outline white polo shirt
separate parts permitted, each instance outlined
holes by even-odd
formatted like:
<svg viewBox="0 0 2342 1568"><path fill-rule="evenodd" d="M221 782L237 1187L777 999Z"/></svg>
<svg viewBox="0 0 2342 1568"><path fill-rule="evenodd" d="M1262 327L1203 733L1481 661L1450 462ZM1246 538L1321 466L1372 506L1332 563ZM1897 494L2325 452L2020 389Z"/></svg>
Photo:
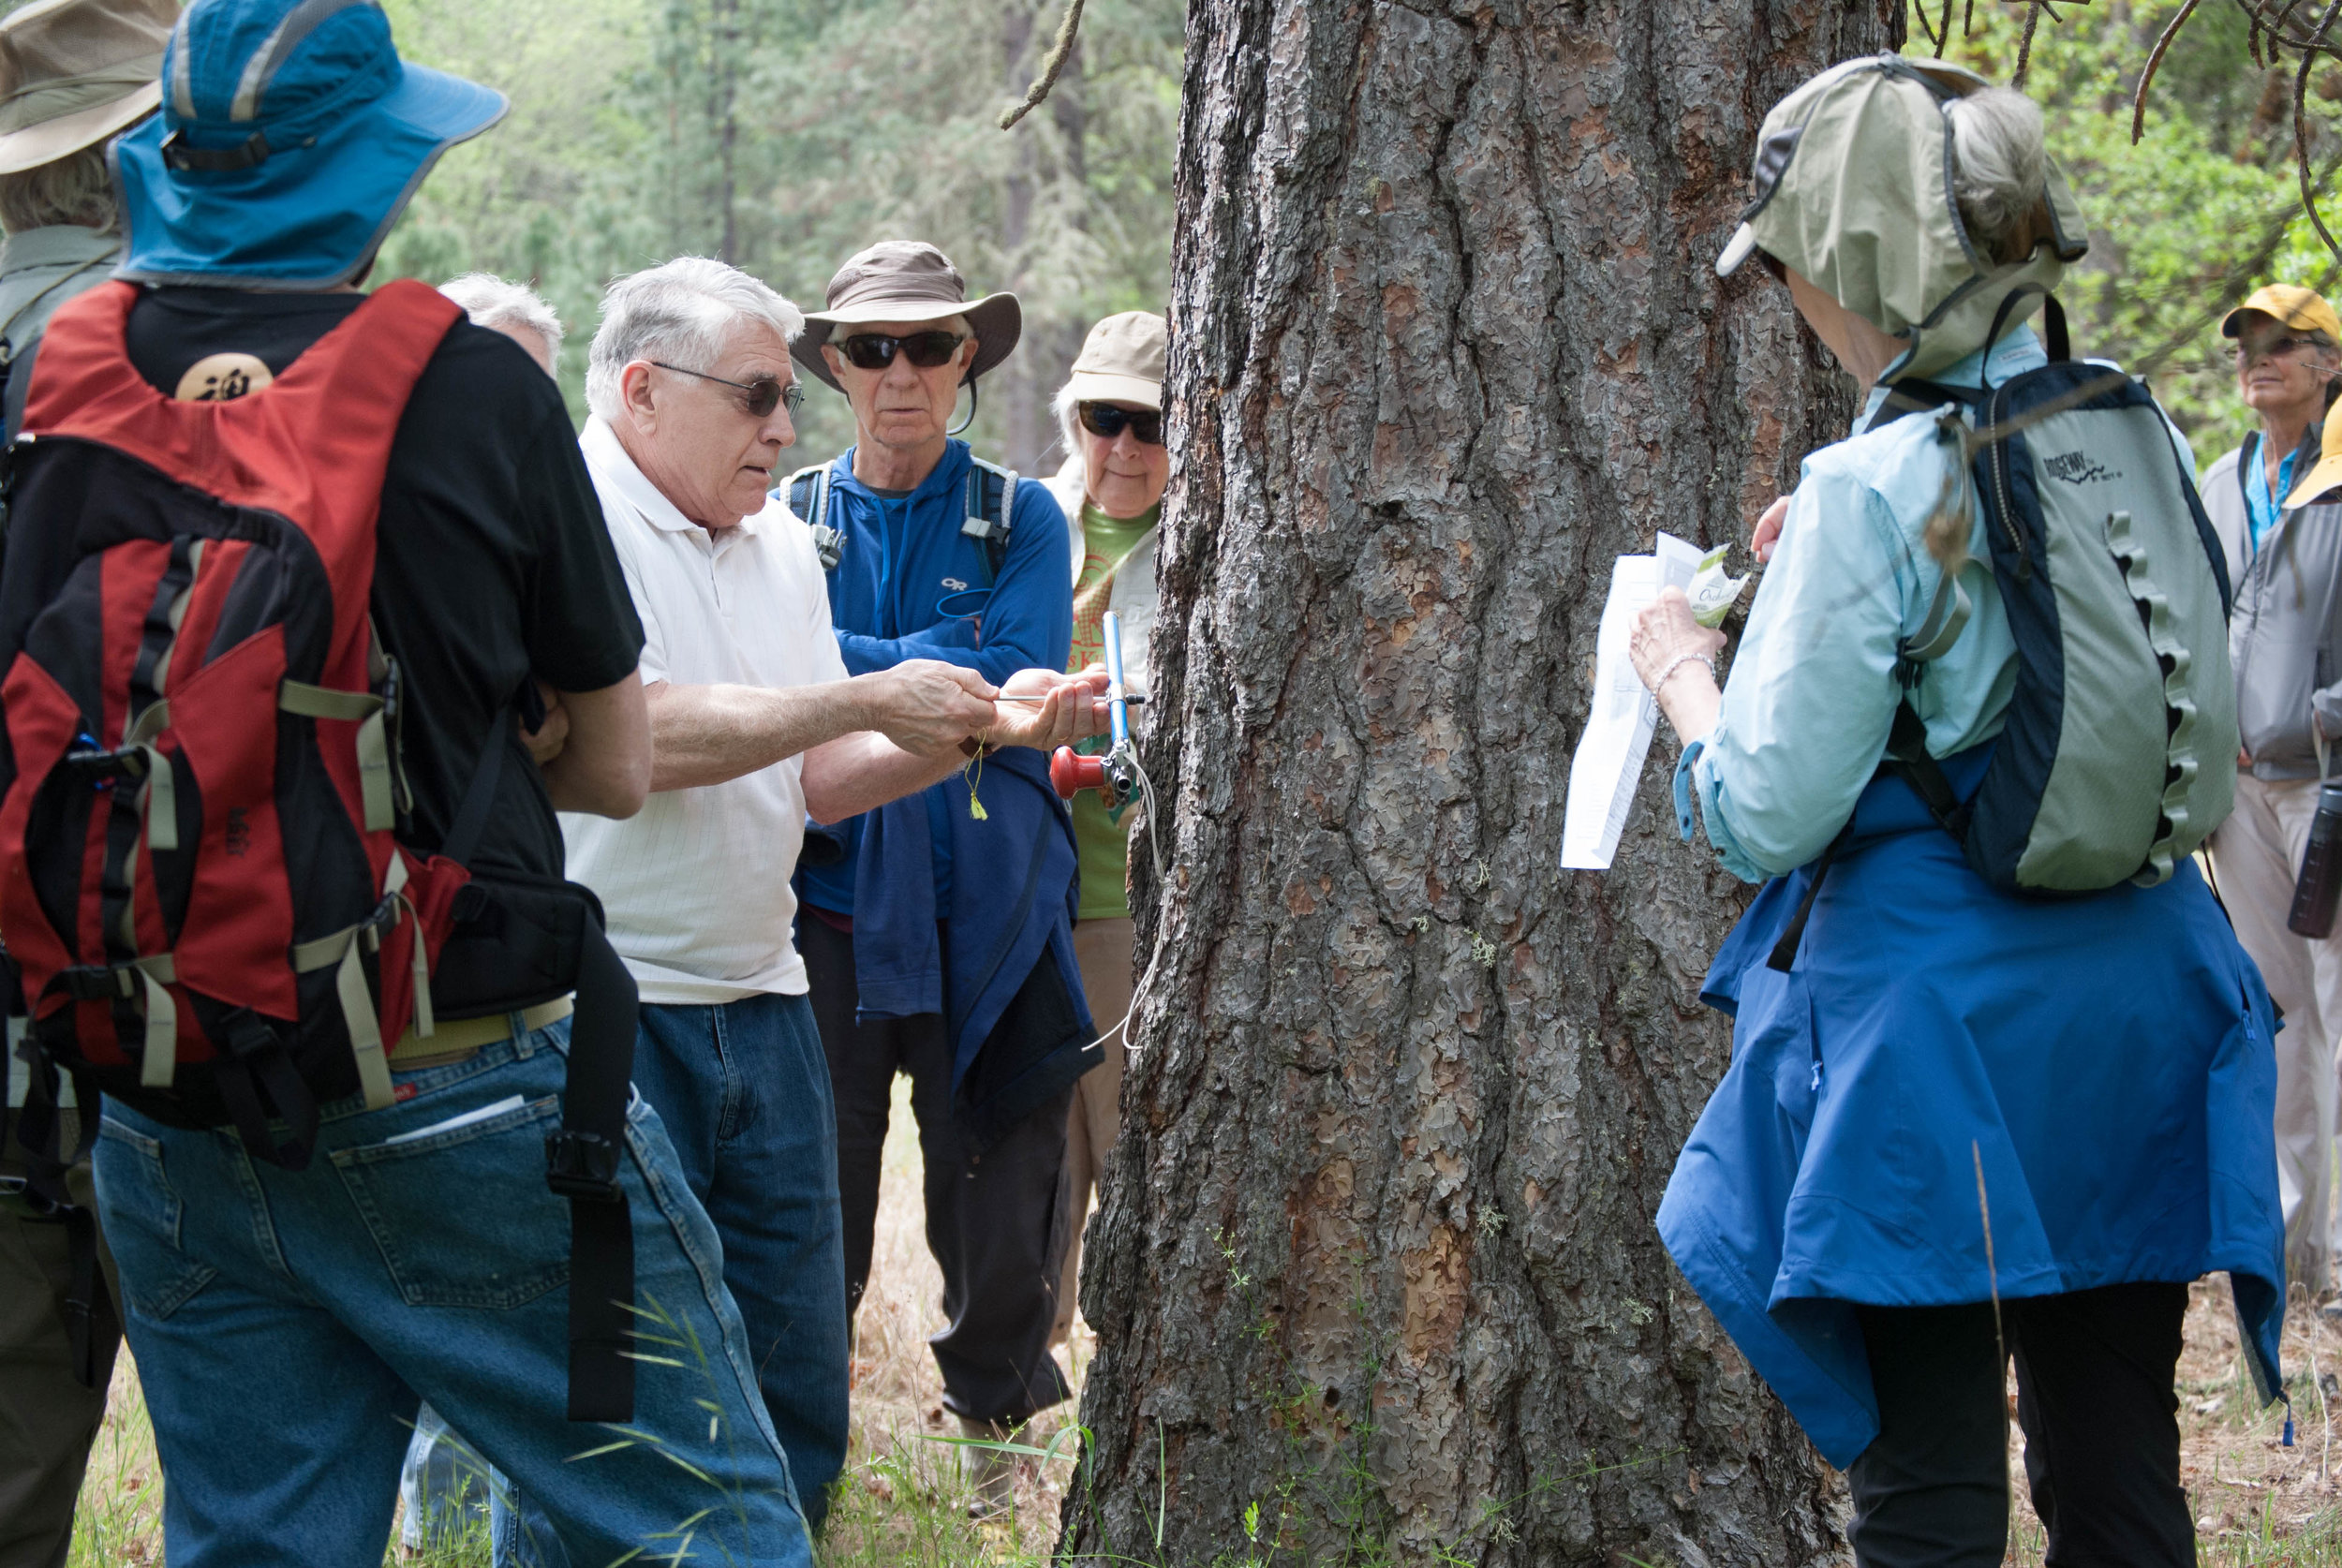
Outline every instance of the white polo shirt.
<svg viewBox="0 0 2342 1568"><path fill-rule="evenodd" d="M653 793L637 816L625 821L562 813L570 876L593 889L604 905L611 938L648 1003L722 1003L762 993L804 994L808 984L791 939L795 902L790 880L801 847L806 809L798 757L724 783ZM609 426L597 417L579 440L646 637L639 667L645 683L735 684L775 688L838 681L847 677L832 629L825 583L808 531L778 498L735 526L715 535L686 518L640 471Z"/></svg>

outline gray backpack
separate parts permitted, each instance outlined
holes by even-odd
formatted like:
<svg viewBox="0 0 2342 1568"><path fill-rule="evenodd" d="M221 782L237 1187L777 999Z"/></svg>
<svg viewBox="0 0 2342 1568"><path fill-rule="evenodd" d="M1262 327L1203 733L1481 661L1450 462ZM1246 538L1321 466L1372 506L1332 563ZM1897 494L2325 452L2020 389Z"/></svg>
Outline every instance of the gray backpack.
<svg viewBox="0 0 2342 1568"><path fill-rule="evenodd" d="M2050 363L1982 391L1901 381L1878 420L1943 404L1937 426L1964 457L1983 506L1994 570L2020 656L2017 681L2001 738L1978 791L1962 803L1924 747L1924 732L1907 700L1899 706L1887 767L1911 782L1987 882L2012 895L2053 897L2162 882L2231 810L2239 735L2226 625L2231 597L2221 547L2148 388L2119 371L2069 358L2062 310L2046 300ZM1908 690L1956 638L1968 611L1955 576L1948 574L1921 630L1904 643L1898 673Z"/></svg>

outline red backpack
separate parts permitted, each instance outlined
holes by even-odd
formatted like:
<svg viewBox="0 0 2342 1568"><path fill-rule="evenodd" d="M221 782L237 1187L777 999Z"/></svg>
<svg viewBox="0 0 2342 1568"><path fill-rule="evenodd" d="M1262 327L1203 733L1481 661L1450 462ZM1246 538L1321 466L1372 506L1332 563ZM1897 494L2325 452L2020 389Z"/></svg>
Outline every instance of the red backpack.
<svg viewBox="0 0 2342 1568"><path fill-rule="evenodd" d="M431 976L455 925L481 912L456 909L511 736L511 709L500 715L441 853L419 856L393 836L407 802L398 756L400 675L368 616L381 488L394 435L414 384L461 310L426 285L388 283L259 391L229 402L180 402L151 387L127 358L124 333L139 289L111 283L67 303L47 326L7 481L8 551L0 593L0 925L41 1056L18 1132L29 1151L54 1160L57 1074L72 1073L82 1105L102 1092L170 1126L235 1126L253 1156L297 1169L310 1159L322 1102L363 1093L369 1110L393 1102L385 1043L434 1028ZM458 970L531 972L545 995L448 1009L470 1016L592 988L574 1030L564 1132L547 1140L552 1186L573 1201L572 1368L598 1358L600 1381L572 1418L627 1419L632 1398L625 1318L609 1301L630 1298L630 1234L617 1177L632 1041L632 985L600 931L598 904L537 964L458 959ZM491 909L488 936L543 925Z"/></svg>

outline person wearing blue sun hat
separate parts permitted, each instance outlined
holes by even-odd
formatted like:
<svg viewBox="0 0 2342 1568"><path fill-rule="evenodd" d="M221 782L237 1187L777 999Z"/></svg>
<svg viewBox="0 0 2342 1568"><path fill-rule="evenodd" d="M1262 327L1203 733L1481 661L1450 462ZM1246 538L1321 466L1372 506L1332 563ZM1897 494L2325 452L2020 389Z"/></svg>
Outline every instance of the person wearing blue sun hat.
<svg viewBox="0 0 2342 1568"><path fill-rule="evenodd" d="M400 60L379 5L350 0L189 6L172 32L163 65L161 112L112 144L129 235L119 276L140 282L291 291L325 290L359 280L411 196L445 150L495 126L510 107L500 92Z"/></svg>
<svg viewBox="0 0 2342 1568"><path fill-rule="evenodd" d="M160 59L160 113L112 145L127 233L119 271L54 317L32 379L26 427L47 451L76 451L81 407L121 412L108 484L137 489L142 463L199 499L245 494L246 458L313 541L334 538L307 496L333 493L359 510L380 475L364 614L379 662L367 684L396 710L382 823L409 863L456 862L469 878L427 978L433 1018L363 1047L348 1013L351 1059L375 1052L372 1087L317 1088L306 1163L109 1098L95 1160L99 1211L120 1265L126 1318L166 1476L165 1546L174 1566L381 1561L403 1457L423 1399L531 1501L532 1541L506 1543L498 1561L602 1562L662 1549L679 1529L731 1562L810 1568L809 1532L762 1397L740 1313L713 1264L720 1244L655 1112L625 1092L625 1058L604 1050L619 1013L631 1043L631 986L595 985L584 962L528 979L518 889L558 899L565 864L556 809L625 817L641 807L651 772L639 621L559 392L522 348L412 279L358 290L398 215L441 154L505 114L502 94L401 61L374 0L197 0L178 17ZM173 514L170 694L281 629L240 626L258 547L193 510ZM72 486L37 456L19 468L0 621L20 627L72 576L90 518L124 510L107 485ZM582 1140L615 1154L615 1170L565 1164L549 1184L549 1150ZM662 1341L694 1347L680 1362L626 1354L646 1318ZM315 899L279 873L254 899ZM630 1413L641 1440L610 1443L599 1426ZM278 718L279 745L302 746L308 720ZM607 1132L586 1129L588 1101L612 1106ZM156 428L193 433L181 447L142 437ZM630 1250L631 1293L612 1259Z"/></svg>

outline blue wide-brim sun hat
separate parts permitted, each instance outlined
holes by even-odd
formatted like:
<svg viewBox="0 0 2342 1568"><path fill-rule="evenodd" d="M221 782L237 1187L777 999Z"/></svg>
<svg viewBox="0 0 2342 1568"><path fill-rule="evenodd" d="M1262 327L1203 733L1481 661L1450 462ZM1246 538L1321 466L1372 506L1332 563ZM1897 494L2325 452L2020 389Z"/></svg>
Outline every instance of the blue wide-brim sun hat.
<svg viewBox="0 0 2342 1568"><path fill-rule="evenodd" d="M375 0L194 0L177 22L162 60L162 110L111 145L128 235L117 276L133 281L292 290L326 289L353 280L369 262L408 201L443 152L496 124L510 107L502 93L398 59L387 18Z"/></svg>

